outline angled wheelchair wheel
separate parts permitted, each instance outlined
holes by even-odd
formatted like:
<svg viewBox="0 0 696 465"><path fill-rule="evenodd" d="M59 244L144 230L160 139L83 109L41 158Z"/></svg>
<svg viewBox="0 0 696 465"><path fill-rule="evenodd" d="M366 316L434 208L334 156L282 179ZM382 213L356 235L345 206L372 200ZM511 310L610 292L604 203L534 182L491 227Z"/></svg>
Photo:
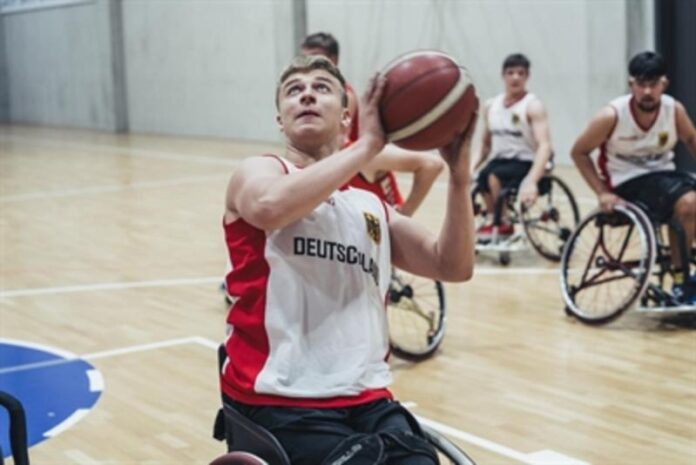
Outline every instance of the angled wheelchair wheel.
<svg viewBox="0 0 696 465"><path fill-rule="evenodd" d="M445 295L442 283L394 269L392 275L387 301L387 313L389 324L390 345L393 353L397 356L406 360L417 361L423 360L432 356L439 346L444 336L445 328Z"/></svg>
<svg viewBox="0 0 696 465"><path fill-rule="evenodd" d="M579 210L575 198L566 184L559 178L553 175L548 175L543 177L539 184L539 196L535 203L528 207L520 206L520 218L529 242L538 253L549 260L559 262L564 246L579 222Z"/></svg>
<svg viewBox="0 0 696 465"><path fill-rule="evenodd" d="M569 313L585 323L597 325L607 323L617 318L636 303L645 291L650 279L656 251L653 227L650 221L642 210L630 203L625 206L617 206L614 212L608 214L596 211L587 216L569 238L561 258L561 291Z"/></svg>
<svg viewBox="0 0 696 465"><path fill-rule="evenodd" d="M421 423L421 428L425 437L436 449L442 465L475 465L475 462L466 453L444 436L431 428L422 424Z"/></svg>

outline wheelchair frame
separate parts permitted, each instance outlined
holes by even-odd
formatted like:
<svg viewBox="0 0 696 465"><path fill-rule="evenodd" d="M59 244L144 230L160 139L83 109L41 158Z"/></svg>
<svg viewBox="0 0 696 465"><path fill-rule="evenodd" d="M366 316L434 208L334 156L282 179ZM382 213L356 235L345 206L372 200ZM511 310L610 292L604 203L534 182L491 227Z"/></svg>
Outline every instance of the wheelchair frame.
<svg viewBox="0 0 696 465"><path fill-rule="evenodd" d="M477 240L476 247L476 252L497 252L499 256L499 262L503 265L508 265L511 260L511 253L528 249L527 243L546 259L556 262L560 261L563 246L570 236L572 231L567 228L561 228L557 232L543 226L539 229L558 235L562 242L558 249L558 253L548 250L539 240L535 239L531 225L539 222L558 221L559 214L557 208L550 202L550 208L542 213L538 218L524 218L529 215L529 210L523 205L518 206L516 200L517 188L503 188L496 199L493 215L493 237L489 240ZM539 186L549 182L548 192L552 192L553 186L558 186L567 199L572 211L574 226L579 222L579 210L575 198L567 184L557 176L549 173L543 176L539 182ZM502 223L502 211L505 206L508 211L508 219L511 224L520 226L524 231L516 231L511 237L498 237L497 232L498 228ZM476 216L488 214L476 200L476 196L481 193L479 186L475 184L471 193L474 204L474 215ZM540 186L540 193L537 204L546 194Z"/></svg>
<svg viewBox="0 0 696 465"><path fill-rule="evenodd" d="M569 238L563 253L561 268L561 290L566 306L566 313L587 324L598 325L609 323L631 309L641 312L669 314L696 311L696 306L681 304L672 293L664 289L666 276L672 272L671 248L664 239L663 226L671 228L676 234L683 263L696 264L693 252L689 261L688 247L683 229L677 221L660 222L652 221L640 206L630 202L622 206L617 206L614 213L606 213L596 210L587 215ZM598 315L592 315L588 309L581 306L576 300L578 293L593 286L597 286L624 279L634 279L636 282L633 289L617 307ZM585 260L586 264L579 284L575 285L569 281L569 262L572 258L577 241L588 225L597 227L599 232L590 256ZM621 242L621 247L617 254L610 251L605 243L604 228L615 228L628 227L627 233ZM638 259L624 259L634 229L637 230L637 238L645 250ZM684 269L685 283L689 280L690 271L688 266Z"/></svg>

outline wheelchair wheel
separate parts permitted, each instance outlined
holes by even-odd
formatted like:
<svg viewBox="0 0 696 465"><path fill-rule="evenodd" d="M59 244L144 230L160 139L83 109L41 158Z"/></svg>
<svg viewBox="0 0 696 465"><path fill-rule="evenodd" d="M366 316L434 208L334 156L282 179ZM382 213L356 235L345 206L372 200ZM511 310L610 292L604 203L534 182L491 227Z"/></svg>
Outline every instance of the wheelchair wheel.
<svg viewBox="0 0 696 465"><path fill-rule="evenodd" d="M535 203L529 207L521 206L520 211L520 218L526 234L532 246L539 254L548 259L556 262L560 261L564 245L579 222L579 212L577 204L569 188L561 179L552 175L547 175L539 182L539 196Z"/></svg>
<svg viewBox="0 0 696 465"><path fill-rule="evenodd" d="M587 216L570 237L563 252L561 268L561 285L563 297L567 306L566 311L585 323L597 325L607 323L615 319L635 304L644 292L649 282L655 257L655 239L652 225L646 215L636 206L629 204L625 206L617 206L614 212L608 214L596 211Z"/></svg>
<svg viewBox="0 0 696 465"><path fill-rule="evenodd" d="M431 428L421 424L421 428L425 437L436 449L442 465L452 464L453 465L475 465L475 462L462 450L448 439Z"/></svg>
<svg viewBox="0 0 696 465"><path fill-rule="evenodd" d="M444 336L445 326L445 301L444 288L441 282L420 277L398 270L393 270L387 302L387 314L389 323L390 343L392 351L395 355L406 360L417 361L423 360L431 356L438 348Z"/></svg>

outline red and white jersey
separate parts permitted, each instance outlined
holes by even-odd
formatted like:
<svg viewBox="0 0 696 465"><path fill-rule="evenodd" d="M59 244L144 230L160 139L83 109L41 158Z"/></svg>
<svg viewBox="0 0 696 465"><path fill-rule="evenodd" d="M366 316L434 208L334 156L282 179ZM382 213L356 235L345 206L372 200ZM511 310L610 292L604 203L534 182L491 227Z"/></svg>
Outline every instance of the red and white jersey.
<svg viewBox="0 0 696 465"><path fill-rule="evenodd" d="M505 94L501 94L491 100L487 115L487 124L492 137L491 152L491 159L514 159L524 161L533 161L538 145L534 137L531 124L527 113L529 104L538 98L528 92L524 97L509 106L505 106Z"/></svg>
<svg viewBox="0 0 696 465"><path fill-rule="evenodd" d="M367 180L362 173L358 173L349 181L349 185L356 188L367 190L375 194L386 203L392 206L399 207L403 205L404 201L398 186L394 172L388 171L384 176L373 182Z"/></svg>
<svg viewBox="0 0 696 465"><path fill-rule="evenodd" d="M629 94L610 101L610 106L615 110L617 117L614 129L608 139L601 147L598 162L600 169L612 188L628 180L647 173L671 170L675 169L673 149L678 139L676 130L675 111L675 101L671 96L662 95L657 117L650 127L641 127L633 115L632 96Z"/></svg>
<svg viewBox="0 0 696 465"><path fill-rule="evenodd" d="M228 360L222 370L221 382L223 393L246 404L313 407L345 407L392 396L386 388L392 379L386 359L389 351L389 343L385 304L391 273L390 246L387 211L384 204L373 193L347 187L336 191L309 215L279 230L263 231L240 219L224 226L232 269L226 276L227 291L233 300L227 319L229 330L226 346ZM298 169L280 158L288 172Z"/></svg>

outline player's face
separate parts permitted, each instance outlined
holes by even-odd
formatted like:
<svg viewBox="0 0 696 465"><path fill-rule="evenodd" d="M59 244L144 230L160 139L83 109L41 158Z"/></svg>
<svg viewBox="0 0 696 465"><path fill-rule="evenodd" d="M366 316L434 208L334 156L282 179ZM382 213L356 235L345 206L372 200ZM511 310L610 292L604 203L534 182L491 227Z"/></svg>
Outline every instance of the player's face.
<svg viewBox="0 0 696 465"><path fill-rule="evenodd" d="M506 91L509 93L518 93L526 90L526 85L529 75L527 69L521 66L506 67L503 73L503 80L505 84Z"/></svg>
<svg viewBox="0 0 696 465"><path fill-rule="evenodd" d="M334 66L337 66L338 60L336 56L328 54L324 49L316 47L302 47L301 51L302 55L309 56L321 56L326 58L333 63Z"/></svg>
<svg viewBox="0 0 696 465"><path fill-rule="evenodd" d="M291 75L284 81L279 90L278 101L278 122L286 136L294 142L303 142L297 139L310 138L318 143L322 143L326 140L336 139L347 119L347 110L342 104L342 86L336 78L325 70L314 70L307 72L299 72Z"/></svg>
<svg viewBox="0 0 696 465"><path fill-rule="evenodd" d="M665 77L649 80L631 78L629 81L629 85L637 107L644 112L652 112L659 108L661 97L666 88L667 82Z"/></svg>

